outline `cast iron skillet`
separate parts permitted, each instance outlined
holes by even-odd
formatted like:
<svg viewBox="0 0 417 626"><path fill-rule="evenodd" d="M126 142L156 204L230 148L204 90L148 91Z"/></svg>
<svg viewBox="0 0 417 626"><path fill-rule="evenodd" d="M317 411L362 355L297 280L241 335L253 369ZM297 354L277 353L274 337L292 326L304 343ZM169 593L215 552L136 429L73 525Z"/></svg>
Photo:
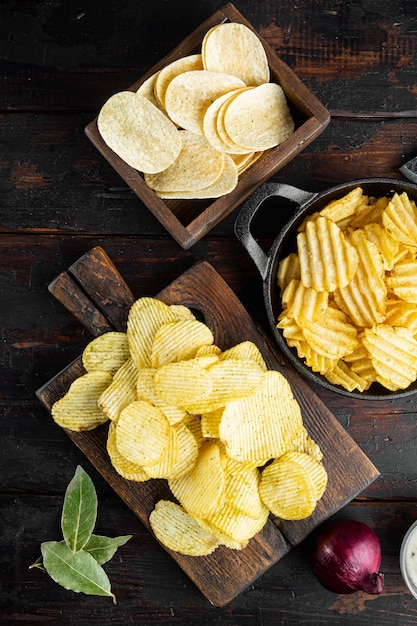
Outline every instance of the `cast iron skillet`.
<svg viewBox="0 0 417 626"><path fill-rule="evenodd" d="M391 196L395 191L399 193L406 191L410 198L417 202L417 185L401 180L381 178L371 178L352 181L331 188L323 192L314 193L286 184L270 182L261 186L247 199L238 215L235 225L235 234L257 267L263 282L263 294L269 325L281 351L301 374L306 379L338 393L356 398L376 400L409 396L417 392L417 381L404 390L393 392L375 383L365 392L350 392L339 386L331 384L321 375L310 370L297 355L294 349L288 347L280 331L276 327L276 321L282 309L277 284L277 271L280 260L295 249L295 240L298 227L305 217L321 209L329 202L343 196L357 186L361 186L366 196ZM252 233L253 221L265 201L272 198L276 205L276 211L279 212L284 200L288 206L288 200L295 204L294 213L282 226L270 249L266 253L261 247Z"/></svg>

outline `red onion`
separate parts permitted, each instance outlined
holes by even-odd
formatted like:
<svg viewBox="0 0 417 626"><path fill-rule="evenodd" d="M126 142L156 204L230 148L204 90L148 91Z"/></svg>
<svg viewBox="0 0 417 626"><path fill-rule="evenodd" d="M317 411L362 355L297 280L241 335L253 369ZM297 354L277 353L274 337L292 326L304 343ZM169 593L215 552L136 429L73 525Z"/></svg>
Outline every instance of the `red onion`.
<svg viewBox="0 0 417 626"><path fill-rule="evenodd" d="M312 571L323 586L332 592L346 594L361 590L369 594L381 594L385 577L379 572L382 556L380 543L375 531L365 524L354 520L335 520L327 525L318 535L312 554L311 561Z"/></svg>

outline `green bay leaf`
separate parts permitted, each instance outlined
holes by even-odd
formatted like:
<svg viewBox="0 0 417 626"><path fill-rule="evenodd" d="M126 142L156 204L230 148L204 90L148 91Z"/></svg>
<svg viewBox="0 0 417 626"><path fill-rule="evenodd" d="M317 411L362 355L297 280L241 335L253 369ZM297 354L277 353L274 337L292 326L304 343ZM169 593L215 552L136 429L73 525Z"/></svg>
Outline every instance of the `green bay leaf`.
<svg viewBox="0 0 417 626"><path fill-rule="evenodd" d="M66 589L76 592L81 592L85 594L112 597L114 602L116 602L115 596L111 591L111 584L105 571L92 555L82 549L74 553L68 546L65 541L51 541L40 544L44 567L52 579L57 583Z"/></svg>
<svg viewBox="0 0 417 626"><path fill-rule="evenodd" d="M87 544L85 545L84 550L91 554L99 564L103 564L111 559L119 547L125 544L133 536L131 535L121 536L113 538L92 534Z"/></svg>
<svg viewBox="0 0 417 626"><path fill-rule="evenodd" d="M91 479L81 466L77 466L76 471L66 490L61 520L61 526L64 539L71 551L75 553L83 548L89 540L93 531L95 525L97 514L97 496L95 488Z"/></svg>

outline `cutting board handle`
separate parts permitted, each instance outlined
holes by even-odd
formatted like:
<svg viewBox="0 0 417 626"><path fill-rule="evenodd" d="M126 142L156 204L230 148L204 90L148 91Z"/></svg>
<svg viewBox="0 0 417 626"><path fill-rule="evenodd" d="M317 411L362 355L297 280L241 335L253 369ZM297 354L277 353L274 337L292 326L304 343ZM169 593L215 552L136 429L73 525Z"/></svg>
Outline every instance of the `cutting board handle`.
<svg viewBox="0 0 417 626"><path fill-rule="evenodd" d="M297 209L302 205L313 198L316 194L312 192L306 191L285 183L278 183L270 182L262 185L249 197L243 205L237 217L235 224L235 234L255 264L263 279L265 280L267 274L270 256L269 252L265 252L253 236L252 231L252 227L253 221L265 200L274 196L283 198L293 202L297 205Z"/></svg>

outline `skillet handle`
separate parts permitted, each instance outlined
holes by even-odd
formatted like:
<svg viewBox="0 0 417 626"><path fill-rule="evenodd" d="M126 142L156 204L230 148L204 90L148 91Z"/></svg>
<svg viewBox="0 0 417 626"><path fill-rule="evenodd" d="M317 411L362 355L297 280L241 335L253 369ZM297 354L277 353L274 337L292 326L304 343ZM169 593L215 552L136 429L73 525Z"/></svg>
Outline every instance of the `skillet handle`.
<svg viewBox="0 0 417 626"><path fill-rule="evenodd" d="M273 196L282 197L300 205L315 197L316 193L303 190L285 183L278 183L270 182L262 185L247 199L237 217L235 224L235 233L238 239L247 252L255 264L263 279L266 279L269 257L263 250L251 233L252 222L258 211L265 200Z"/></svg>

